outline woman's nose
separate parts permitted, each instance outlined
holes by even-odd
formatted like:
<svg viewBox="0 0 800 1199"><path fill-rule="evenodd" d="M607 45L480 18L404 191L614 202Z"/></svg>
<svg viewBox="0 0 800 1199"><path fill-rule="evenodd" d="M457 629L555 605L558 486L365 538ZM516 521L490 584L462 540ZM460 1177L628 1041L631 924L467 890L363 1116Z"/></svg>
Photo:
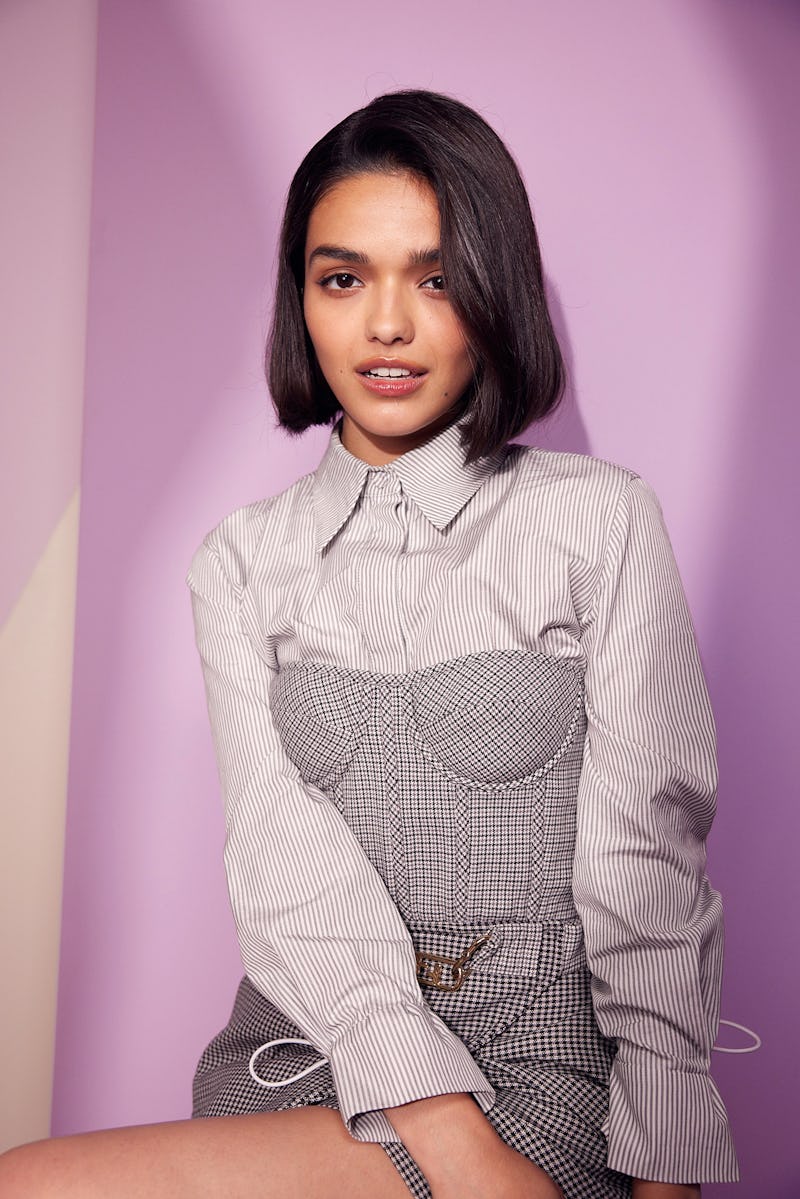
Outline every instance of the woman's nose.
<svg viewBox="0 0 800 1199"><path fill-rule="evenodd" d="M384 288L376 288L372 294L366 317L366 334L368 339L378 341L387 345L397 342L407 343L413 339L414 329L412 313L401 289L392 285Z"/></svg>

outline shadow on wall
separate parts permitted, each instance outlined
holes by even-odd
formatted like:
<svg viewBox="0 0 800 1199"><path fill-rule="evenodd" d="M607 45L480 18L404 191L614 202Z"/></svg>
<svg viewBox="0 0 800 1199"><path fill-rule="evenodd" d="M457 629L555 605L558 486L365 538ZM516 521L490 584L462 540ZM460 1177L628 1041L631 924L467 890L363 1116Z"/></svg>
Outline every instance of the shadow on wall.
<svg viewBox="0 0 800 1199"><path fill-rule="evenodd" d="M559 451L587 454L592 452L586 428L580 411L574 382L575 376L573 347L563 308L554 282L546 277L545 285L550 313L564 362L566 383L563 397L556 411L549 417L533 426L517 439L521 443Z"/></svg>
<svg viewBox="0 0 800 1199"><path fill-rule="evenodd" d="M800 987L797 955L786 950L795 943L799 911L792 909L798 838L797 779L795 712L800 656L793 603L800 587L795 529L797 507L798 369L795 353L797 280L800 276L800 244L797 237L800 173L795 117L800 101L800 9L792 3L749 4L712 0L705 13L714 37L727 47L757 117L765 192L760 275L752 280L754 321L749 340L749 364L730 403L738 411L728 464L729 493L716 547L716 629L706 641L706 664L719 730L721 779L720 814L713 841L714 882L724 893L727 917L727 957L722 1013L755 1027L763 1037L763 1049L744 1058L715 1055L714 1068L731 1113L742 1170L742 1185L703 1188L709 1198L790 1199L800 1193L800 1168L789 1147L796 1141L794 1109L785 1097L794 1093L795 1079L785 1072L800 1056L794 1001Z"/></svg>

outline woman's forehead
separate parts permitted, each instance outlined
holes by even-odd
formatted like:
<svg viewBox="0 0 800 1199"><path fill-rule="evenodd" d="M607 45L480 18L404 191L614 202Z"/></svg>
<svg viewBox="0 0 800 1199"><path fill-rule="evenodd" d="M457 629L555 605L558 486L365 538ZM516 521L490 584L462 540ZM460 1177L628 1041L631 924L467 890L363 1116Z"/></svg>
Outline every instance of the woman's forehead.
<svg viewBox="0 0 800 1199"><path fill-rule="evenodd" d="M404 256L426 252L439 246L439 212L434 192L426 182L409 173L363 173L346 178L328 190L312 211L306 237L306 259L321 245L344 248L359 252L370 258L377 252L384 254L400 253Z"/></svg>

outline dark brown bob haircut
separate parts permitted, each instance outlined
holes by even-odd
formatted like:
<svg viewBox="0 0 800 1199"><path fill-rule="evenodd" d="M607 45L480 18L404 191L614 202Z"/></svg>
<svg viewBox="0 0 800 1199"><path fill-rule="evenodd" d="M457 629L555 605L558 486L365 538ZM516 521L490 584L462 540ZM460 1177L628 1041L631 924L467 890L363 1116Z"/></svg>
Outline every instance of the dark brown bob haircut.
<svg viewBox="0 0 800 1199"><path fill-rule="evenodd" d="M442 268L450 301L461 323L474 360L475 378L462 399L463 440L467 462L491 453L556 406L563 390L563 362L546 304L538 241L525 188L514 160L499 137L475 111L452 98L422 89L383 94L335 126L306 155L291 182L282 226L274 316L267 349L268 382L281 426L295 432L332 421L341 409L322 374L304 323L302 297L307 229L312 210L328 191L348 177L366 173L407 172L426 182L436 195L440 216Z"/></svg>

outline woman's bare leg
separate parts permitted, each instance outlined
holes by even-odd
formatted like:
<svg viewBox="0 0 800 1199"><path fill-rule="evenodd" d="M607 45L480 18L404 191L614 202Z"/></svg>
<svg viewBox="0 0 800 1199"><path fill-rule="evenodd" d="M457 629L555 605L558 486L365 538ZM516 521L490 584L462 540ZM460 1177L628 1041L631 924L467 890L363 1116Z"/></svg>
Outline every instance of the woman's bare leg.
<svg viewBox="0 0 800 1199"><path fill-rule="evenodd" d="M121 1129L43 1141L20 1147L0 1157L0 1197L6 1199L268 1199L409 1199L408 1189L381 1146L357 1142L348 1135L338 1113L320 1106L282 1112L214 1118Z"/></svg>

